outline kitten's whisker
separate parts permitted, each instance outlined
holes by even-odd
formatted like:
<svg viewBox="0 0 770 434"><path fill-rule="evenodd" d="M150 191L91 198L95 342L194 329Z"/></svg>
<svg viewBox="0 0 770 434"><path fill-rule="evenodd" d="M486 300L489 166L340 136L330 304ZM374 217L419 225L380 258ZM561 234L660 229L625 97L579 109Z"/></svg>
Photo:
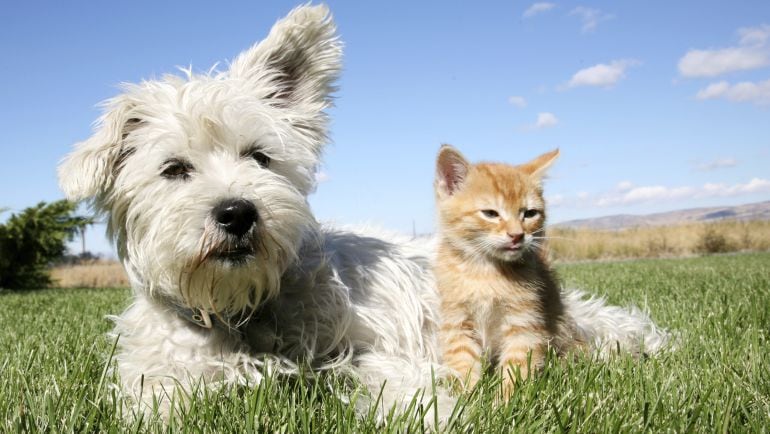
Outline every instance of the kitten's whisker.
<svg viewBox="0 0 770 434"><path fill-rule="evenodd" d="M534 237L531 239L536 240L543 240L556 239L560 239L572 241L577 241L577 239L575 238L564 237L552 236L545 236L543 237Z"/></svg>

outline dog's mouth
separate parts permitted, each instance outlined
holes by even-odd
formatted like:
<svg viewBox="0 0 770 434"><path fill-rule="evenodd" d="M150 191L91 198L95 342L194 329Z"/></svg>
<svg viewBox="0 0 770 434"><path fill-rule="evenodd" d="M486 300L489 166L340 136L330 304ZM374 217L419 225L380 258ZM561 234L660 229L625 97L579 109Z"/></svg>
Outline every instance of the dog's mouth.
<svg viewBox="0 0 770 434"><path fill-rule="evenodd" d="M193 264L201 265L206 262L236 267L241 266L255 261L257 257L265 254L264 250L264 241L260 239L259 234L255 228L252 228L245 233L238 236L230 234L226 234L219 230L205 230L201 238L200 245L200 252L198 257L194 259Z"/></svg>
<svg viewBox="0 0 770 434"><path fill-rule="evenodd" d="M253 246L236 246L233 247L213 252L211 256L214 259L218 261L234 265L240 265L247 262L255 257L255 252Z"/></svg>

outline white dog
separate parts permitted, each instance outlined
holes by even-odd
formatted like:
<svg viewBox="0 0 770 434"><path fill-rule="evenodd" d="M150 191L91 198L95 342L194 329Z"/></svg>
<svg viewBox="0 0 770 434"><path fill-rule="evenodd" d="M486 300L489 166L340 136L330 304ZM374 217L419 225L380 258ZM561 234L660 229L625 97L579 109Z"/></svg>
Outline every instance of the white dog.
<svg viewBox="0 0 770 434"><path fill-rule="evenodd" d="M239 55L225 72L176 76L125 86L124 93L110 100L93 136L78 145L59 167L60 185L71 200L87 199L108 218L108 229L131 281L135 302L115 320L119 347L116 359L123 390L143 412L157 402L167 414L175 390L191 391L197 380L213 385L257 382L268 368L289 369L300 362L316 369L335 367L358 379L376 396L387 379L381 401L384 411L411 399L415 393L431 385L434 373L441 373L437 349L437 298L430 269L430 248L410 240L320 227L306 203L327 134L326 110L341 61L341 46L326 6L302 6L275 24L267 38ZM657 351L667 339L642 313L604 305L601 300L584 300L574 291L565 296L568 312L598 348L619 347L632 351ZM448 396L439 390L439 402L451 406Z"/></svg>

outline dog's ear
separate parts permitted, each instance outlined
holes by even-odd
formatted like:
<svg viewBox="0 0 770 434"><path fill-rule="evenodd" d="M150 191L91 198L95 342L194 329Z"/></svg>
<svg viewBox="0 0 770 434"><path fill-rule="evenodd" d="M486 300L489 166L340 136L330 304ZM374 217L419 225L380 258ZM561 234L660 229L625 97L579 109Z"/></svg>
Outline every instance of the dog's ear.
<svg viewBox="0 0 770 434"><path fill-rule="evenodd" d="M124 146L125 137L143 122L135 115L134 105L124 94L106 102L106 113L97 122L94 134L88 139L75 145L75 149L62 160L58 168L59 185L69 200L79 200L95 198L109 191L115 176L133 150Z"/></svg>
<svg viewBox="0 0 770 434"><path fill-rule="evenodd" d="M229 72L230 77L244 79L254 84L255 89L271 103L277 106L294 107L302 105L301 110L317 115L330 104L330 97L334 89L333 84L339 73L341 66L341 43L336 35L336 27L326 5L301 6L292 10L289 14L274 25L267 38L242 53L232 62Z"/></svg>
<svg viewBox="0 0 770 434"><path fill-rule="evenodd" d="M461 188L468 174L470 164L459 151L450 145L444 144L440 149L436 165L435 191L439 199L443 199L453 195Z"/></svg>

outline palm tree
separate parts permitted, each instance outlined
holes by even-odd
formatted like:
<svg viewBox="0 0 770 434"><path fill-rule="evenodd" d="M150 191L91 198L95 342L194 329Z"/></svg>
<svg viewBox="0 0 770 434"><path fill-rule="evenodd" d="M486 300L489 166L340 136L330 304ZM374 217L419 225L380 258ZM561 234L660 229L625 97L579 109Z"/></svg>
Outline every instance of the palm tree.
<svg viewBox="0 0 770 434"><path fill-rule="evenodd" d="M81 239L81 252L80 256L84 257L86 253L86 242L85 237L87 225L88 226L92 225L97 222L95 221L95 217L91 216L77 216L73 218L74 222Z"/></svg>

